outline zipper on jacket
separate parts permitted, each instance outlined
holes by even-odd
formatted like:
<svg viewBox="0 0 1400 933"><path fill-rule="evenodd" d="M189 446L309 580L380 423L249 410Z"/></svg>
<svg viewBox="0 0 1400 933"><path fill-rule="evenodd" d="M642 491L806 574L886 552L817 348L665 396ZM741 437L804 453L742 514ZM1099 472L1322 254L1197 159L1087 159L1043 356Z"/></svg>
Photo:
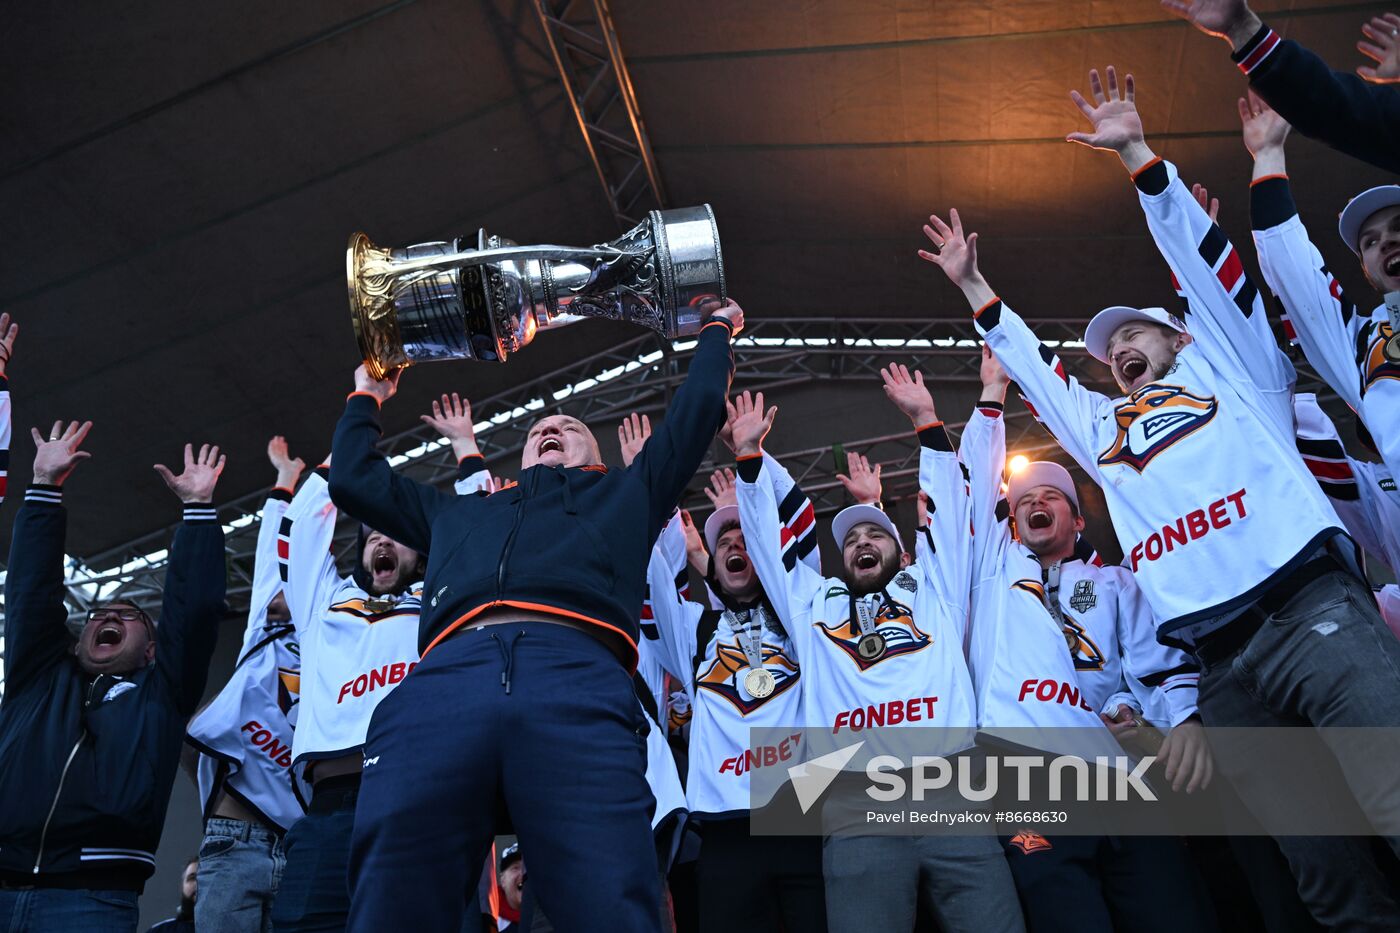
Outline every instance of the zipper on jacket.
<svg viewBox="0 0 1400 933"><path fill-rule="evenodd" d="M40 871L40 867L45 846L48 829L57 807L66 778L66 776L79 749L86 736L85 730L81 730L77 741L71 749L62 771L59 783L42 829L35 862L32 873L37 875Z"/></svg>
<svg viewBox="0 0 1400 933"><path fill-rule="evenodd" d="M513 545L514 541L523 517L523 510L526 499L534 493L540 471L537 468L530 478L529 490L522 489L521 494L516 506L516 511L511 528L504 543L499 563L496 584L496 599L500 600L502 596L506 567Z"/></svg>

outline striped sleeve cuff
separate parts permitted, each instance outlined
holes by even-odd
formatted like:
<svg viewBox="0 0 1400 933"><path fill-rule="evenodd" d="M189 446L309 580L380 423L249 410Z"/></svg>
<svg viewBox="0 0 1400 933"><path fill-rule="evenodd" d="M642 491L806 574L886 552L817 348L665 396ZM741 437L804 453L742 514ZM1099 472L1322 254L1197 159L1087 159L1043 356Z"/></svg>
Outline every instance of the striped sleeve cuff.
<svg viewBox="0 0 1400 933"><path fill-rule="evenodd" d="M486 469L484 457L479 454L466 456L459 460L458 467L457 479L462 480Z"/></svg>
<svg viewBox="0 0 1400 933"><path fill-rule="evenodd" d="M952 453L953 449L950 439L942 422L933 422L933 423L919 427L917 433L921 446L936 451Z"/></svg>
<svg viewBox="0 0 1400 933"><path fill-rule="evenodd" d="M330 466L326 464L320 464L312 471L328 483Z"/></svg>
<svg viewBox="0 0 1400 933"><path fill-rule="evenodd" d="M62 491L60 486L44 484L32 484L25 492L24 501L57 505L62 505Z"/></svg>
<svg viewBox="0 0 1400 933"><path fill-rule="evenodd" d="M0 392L9 391L8 379L6 375L0 374Z"/></svg>
<svg viewBox="0 0 1400 933"><path fill-rule="evenodd" d="M996 419L1001 417L1004 412L1004 407L1003 403L992 400L985 401L979 400L976 407L978 412L989 419Z"/></svg>
<svg viewBox="0 0 1400 933"><path fill-rule="evenodd" d="M1250 188L1250 210L1253 229L1264 230L1277 226L1297 214L1297 210L1286 175L1272 175L1253 182Z"/></svg>
<svg viewBox="0 0 1400 933"><path fill-rule="evenodd" d="M184 505L183 514L184 522L192 524L217 524L217 512L212 503L189 503Z"/></svg>
<svg viewBox="0 0 1400 933"><path fill-rule="evenodd" d="M1134 183L1141 192L1150 196L1159 194L1166 189L1170 179L1165 160L1160 157L1155 157L1152 161L1138 170L1133 176Z"/></svg>
<svg viewBox="0 0 1400 933"><path fill-rule="evenodd" d="M286 487L274 487L269 493L268 499L285 502L290 502L293 496L293 490Z"/></svg>
<svg viewBox="0 0 1400 933"><path fill-rule="evenodd" d="M762 454L739 457L736 463L736 469L739 476L744 482L753 483L757 481L760 475L763 463Z"/></svg>
<svg viewBox="0 0 1400 933"><path fill-rule="evenodd" d="M973 316L975 325L979 332L984 334L996 328L999 324L1002 307L1002 301L998 298L994 298L975 311Z"/></svg>
<svg viewBox="0 0 1400 933"><path fill-rule="evenodd" d="M1257 69L1276 49L1282 39L1276 32L1266 25L1262 25L1258 32L1236 52L1232 53L1231 57L1241 72L1247 76Z"/></svg>

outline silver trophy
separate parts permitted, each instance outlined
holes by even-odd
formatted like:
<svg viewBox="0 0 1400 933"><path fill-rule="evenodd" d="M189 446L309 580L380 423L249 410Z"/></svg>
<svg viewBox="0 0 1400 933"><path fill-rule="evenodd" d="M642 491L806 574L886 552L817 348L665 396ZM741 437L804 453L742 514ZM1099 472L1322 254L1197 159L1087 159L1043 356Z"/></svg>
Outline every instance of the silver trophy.
<svg viewBox="0 0 1400 933"><path fill-rule="evenodd" d="M614 241L586 248L546 245L525 247L481 229L472 250L462 240L418 244L398 249L375 246L363 232L352 235L347 252L347 279L354 329L365 364L377 380L396 369L428 361L459 359L502 362L529 343L538 332L594 316L640 324L671 338L695 334L726 298L726 285L714 213L709 205L650 212L645 220Z"/></svg>

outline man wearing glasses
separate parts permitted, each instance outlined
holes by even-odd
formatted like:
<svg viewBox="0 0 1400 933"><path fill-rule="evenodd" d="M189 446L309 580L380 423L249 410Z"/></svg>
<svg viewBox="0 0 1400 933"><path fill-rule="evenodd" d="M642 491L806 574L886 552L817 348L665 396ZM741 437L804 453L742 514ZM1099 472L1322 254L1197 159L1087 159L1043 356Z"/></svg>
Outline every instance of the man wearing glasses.
<svg viewBox="0 0 1400 933"><path fill-rule="evenodd" d="M15 519L6 586L4 701L0 708L0 828L0 929L135 932L138 920L137 897L150 877L188 720L203 693L225 595L224 536L211 502L224 461L217 448L185 449L183 471L177 475L160 465L155 468L184 505L184 519L170 549L159 623L131 601L113 601L91 611L75 644L67 629L64 582L66 513L61 488L77 464L90 455L80 447L92 423L56 424L46 438L35 431L34 480Z"/></svg>

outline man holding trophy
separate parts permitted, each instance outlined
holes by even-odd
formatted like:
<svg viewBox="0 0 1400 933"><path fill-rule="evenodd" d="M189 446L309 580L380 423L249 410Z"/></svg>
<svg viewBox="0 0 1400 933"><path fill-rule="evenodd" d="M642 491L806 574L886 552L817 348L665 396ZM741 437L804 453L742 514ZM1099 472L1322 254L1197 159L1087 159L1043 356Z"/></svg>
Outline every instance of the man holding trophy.
<svg viewBox="0 0 1400 933"><path fill-rule="evenodd" d="M377 709L368 733L350 862L351 930L460 928L468 888L506 816L531 856L531 887L559 931L594 929L600 916L618 931L656 931L662 909L648 818L652 801L644 776L645 724L631 684L649 551L724 420L733 363L729 340L743 327L743 310L726 300L712 215L705 209L657 212L619 241L579 252L576 263L564 247L503 247L482 232L475 252L439 251L429 265L414 258L414 250L378 251L379 273L356 264L368 241L352 242L350 269L358 332L366 355L334 438L330 491L337 506L429 556L419 637L422 662ZM399 373L389 371L416 358L412 341L451 321L447 357L500 360L560 314L581 312L648 323L670 336L699 332L690 371L661 424L627 469L608 471L589 427L565 414L543 417L528 432L518 483L496 493L454 496L397 475L378 451L380 406L395 394ZM490 316L473 324L474 305Z"/></svg>

